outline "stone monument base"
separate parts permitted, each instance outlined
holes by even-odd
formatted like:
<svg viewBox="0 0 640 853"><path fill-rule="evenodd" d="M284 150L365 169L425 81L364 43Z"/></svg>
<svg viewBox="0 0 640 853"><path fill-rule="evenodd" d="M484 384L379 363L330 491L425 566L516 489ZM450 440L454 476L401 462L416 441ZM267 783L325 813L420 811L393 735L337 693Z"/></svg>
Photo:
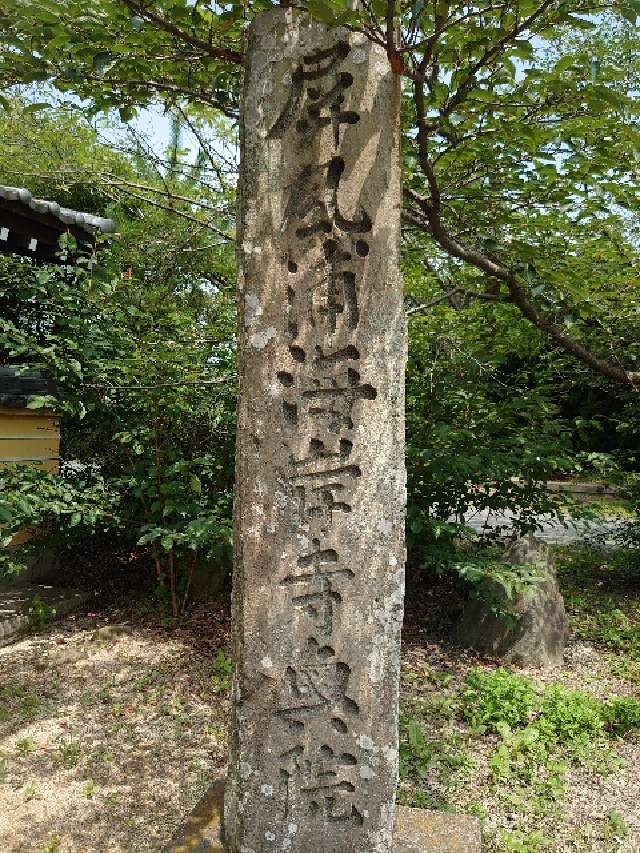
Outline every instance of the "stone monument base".
<svg viewBox="0 0 640 853"><path fill-rule="evenodd" d="M479 821L473 816L404 807L400 806L397 811L394 853L481 853L481 834ZM211 787L164 853L224 853L221 836L221 827L223 808L224 780L220 780Z"/></svg>

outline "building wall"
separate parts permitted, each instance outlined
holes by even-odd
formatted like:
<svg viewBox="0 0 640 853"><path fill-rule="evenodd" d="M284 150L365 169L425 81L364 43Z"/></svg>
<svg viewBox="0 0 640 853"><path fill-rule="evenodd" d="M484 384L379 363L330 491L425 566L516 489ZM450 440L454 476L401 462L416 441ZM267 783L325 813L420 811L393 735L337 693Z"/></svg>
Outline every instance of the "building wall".
<svg viewBox="0 0 640 853"><path fill-rule="evenodd" d="M38 463L44 470L57 471L59 466L59 451L60 445L59 418L49 413L22 408L10 409L0 408L0 468L16 464Z"/></svg>
<svg viewBox="0 0 640 853"><path fill-rule="evenodd" d="M37 464L46 470L56 472L59 467L59 451L60 445L59 418L50 413L22 408L0 408L0 469L17 464ZM20 577L20 581L32 583L41 582L49 577L56 567L55 559L48 553L43 553ZM25 529L16 534L9 545L18 545L28 540L35 532L30 529Z"/></svg>

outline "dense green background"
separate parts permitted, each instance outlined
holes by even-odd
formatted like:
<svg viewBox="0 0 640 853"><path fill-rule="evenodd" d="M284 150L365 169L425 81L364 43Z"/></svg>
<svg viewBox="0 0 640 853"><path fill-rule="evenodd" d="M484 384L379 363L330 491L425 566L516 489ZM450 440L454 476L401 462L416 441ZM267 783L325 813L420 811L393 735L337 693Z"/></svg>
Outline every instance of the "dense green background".
<svg viewBox="0 0 640 853"><path fill-rule="evenodd" d="M405 208L402 243L410 344L407 386L410 569L456 566L453 548L463 514L471 506L518 510L521 530L530 528L541 511L559 511L539 483L559 474L610 479L637 495L638 447L638 227L640 142L636 93L639 69L635 3L502 2L482 9L455 3L374 4L355 14L338 3L315 0L306 7L321 20L349 25L385 45L393 68L402 75ZM85 266L38 268L18 259L0 258L0 362L36 367L59 380L65 466L59 479L28 470L3 475L0 517L7 538L23 525L41 525L59 542L109 541L148 558L160 589L178 613L197 574L224 572L228 566L233 469L235 320L233 234L238 81L244 29L262 3L212 8L180 1L142 5L134 0L42 3L8 0L1 12L0 182L26 186L38 195L117 219L119 236L105 245L93 274ZM167 151L156 151L132 124L136 111L151 104L168 112L174 127ZM4 571L16 571L28 554L12 549L3 555ZM105 121L127 131L105 133Z"/></svg>

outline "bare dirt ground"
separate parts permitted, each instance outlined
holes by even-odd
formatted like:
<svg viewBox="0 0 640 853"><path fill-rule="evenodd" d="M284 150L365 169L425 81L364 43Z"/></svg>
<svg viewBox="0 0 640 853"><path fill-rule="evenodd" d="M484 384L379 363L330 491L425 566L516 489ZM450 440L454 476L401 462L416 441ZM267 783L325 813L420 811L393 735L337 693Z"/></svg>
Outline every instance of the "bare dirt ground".
<svg viewBox="0 0 640 853"><path fill-rule="evenodd" d="M216 777L224 773L229 712L228 603L224 597L193 614L183 625L165 627L157 614L144 614L144 601L68 619L0 651L0 852L11 853L126 853L161 851ZM448 588L435 583L409 596L404 635L401 733L418 721L421 734L400 787L400 799L409 804L472 812L482 817L486 850L519 853L578 851L582 853L640 853L640 738L632 736L594 746L592 756L568 768L563 789L551 792L507 779L497 784L490 767L500 739L496 734L474 734L459 716L459 698L473 666L490 672L498 663L458 649L449 643L445 602L452 597ZM573 632L563 669L553 672L527 672L539 691L552 682L599 697L640 695L638 669L616 666L615 653ZM631 600L630 608L640 617L638 601Z"/></svg>
<svg viewBox="0 0 640 853"><path fill-rule="evenodd" d="M4 853L54 853L159 851L225 764L228 710L228 677L217 655L227 637L227 606L223 604L207 614L206 627L194 619L188 632L168 631L143 624L122 624L118 611L107 615L112 627L104 627L105 615L66 620L44 635L27 639L0 650L0 850Z"/></svg>

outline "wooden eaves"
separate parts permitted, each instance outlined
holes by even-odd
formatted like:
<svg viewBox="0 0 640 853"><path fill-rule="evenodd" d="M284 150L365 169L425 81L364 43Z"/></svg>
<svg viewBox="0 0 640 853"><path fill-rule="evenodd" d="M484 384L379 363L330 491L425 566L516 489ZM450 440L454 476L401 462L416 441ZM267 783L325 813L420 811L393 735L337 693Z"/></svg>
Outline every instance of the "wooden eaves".
<svg viewBox="0 0 640 853"><path fill-rule="evenodd" d="M106 234L115 231L116 226L113 220L66 208L53 201L37 199L26 189L0 185L0 254L15 254L51 263L58 263L59 240L62 235L71 234L80 246L85 245L91 248L97 234Z"/></svg>

